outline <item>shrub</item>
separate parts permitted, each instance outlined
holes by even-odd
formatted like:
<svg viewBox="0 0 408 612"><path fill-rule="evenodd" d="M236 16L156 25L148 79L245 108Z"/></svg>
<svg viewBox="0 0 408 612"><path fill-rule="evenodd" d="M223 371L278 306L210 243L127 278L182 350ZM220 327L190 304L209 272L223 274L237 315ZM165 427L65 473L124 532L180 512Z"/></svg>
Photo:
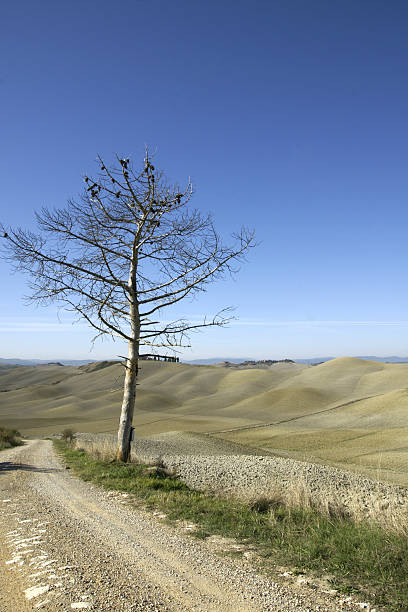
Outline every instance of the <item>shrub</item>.
<svg viewBox="0 0 408 612"><path fill-rule="evenodd" d="M61 439L68 443L72 443L75 438L75 433L72 428L67 428L63 430L61 434Z"/></svg>
<svg viewBox="0 0 408 612"><path fill-rule="evenodd" d="M250 503L250 509L258 513L262 514L266 514L272 509L278 506L279 502L276 501L265 496L262 496L255 500Z"/></svg>
<svg viewBox="0 0 408 612"><path fill-rule="evenodd" d="M21 436L20 432L15 429L9 429L0 426L0 449L10 448L14 446L17 446L22 444Z"/></svg>

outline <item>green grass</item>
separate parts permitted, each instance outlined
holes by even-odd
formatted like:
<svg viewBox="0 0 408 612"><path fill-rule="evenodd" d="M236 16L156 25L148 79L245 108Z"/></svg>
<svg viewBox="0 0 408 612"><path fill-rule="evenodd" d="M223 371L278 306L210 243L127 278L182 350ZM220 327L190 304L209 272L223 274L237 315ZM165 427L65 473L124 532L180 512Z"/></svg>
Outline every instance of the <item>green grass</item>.
<svg viewBox="0 0 408 612"><path fill-rule="evenodd" d="M8 429L4 427L0 426L0 450L2 450L21 445L22 444L21 435L17 430L13 429Z"/></svg>
<svg viewBox="0 0 408 612"><path fill-rule="evenodd" d="M170 520L189 520L197 525L196 535L203 537L213 534L231 538L255 546L263 561L262 566L265 572L273 574L273 568L277 566L291 567L296 571L332 575L332 586L346 593L358 593L361 598L394 611L408 610L408 541L406 537L387 532L370 524L356 524L345 518L323 516L314 510L296 509L286 507L279 502L269 503L265 500L251 506L241 501L222 498L192 490L159 467L155 469L141 465L96 461L83 451L74 449L60 441L54 441L56 446L69 466L83 479L94 482L110 490L124 491L133 494L138 504L164 512Z"/></svg>

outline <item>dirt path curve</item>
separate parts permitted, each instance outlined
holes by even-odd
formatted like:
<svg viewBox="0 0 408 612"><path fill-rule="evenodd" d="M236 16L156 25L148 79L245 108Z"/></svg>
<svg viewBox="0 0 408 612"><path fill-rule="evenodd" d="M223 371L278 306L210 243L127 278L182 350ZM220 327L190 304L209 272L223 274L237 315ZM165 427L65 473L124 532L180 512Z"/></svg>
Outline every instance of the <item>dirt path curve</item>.
<svg viewBox="0 0 408 612"><path fill-rule="evenodd" d="M61 466L49 441L34 440L22 447L2 452L0 458L0 612L27 612L40 609L48 611L86 609L105 611L163 611L241 612L319 610L329 612L354 609L350 604L341 605L321 594L291 592L286 586L278 585L257 574L249 564L216 555L208 544L197 541L180 529L165 525L147 513L128 507L125 497L110 494L79 480Z"/></svg>

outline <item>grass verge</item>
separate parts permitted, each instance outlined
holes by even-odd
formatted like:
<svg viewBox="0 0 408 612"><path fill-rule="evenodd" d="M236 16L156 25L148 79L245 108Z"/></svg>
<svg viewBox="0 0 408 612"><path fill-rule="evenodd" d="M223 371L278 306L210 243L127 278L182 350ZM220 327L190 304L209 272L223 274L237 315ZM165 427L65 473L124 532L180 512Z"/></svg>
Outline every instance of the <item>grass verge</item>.
<svg viewBox="0 0 408 612"><path fill-rule="evenodd" d="M135 464L123 464L93 459L85 451L76 449L60 441L53 441L66 462L81 479L96 483L107 489L131 493L139 504L150 509L156 509L165 513L170 520L188 520L199 526L196 535L203 537L214 534L235 539L248 545L253 545L264 561L263 567L267 572L278 566L288 566L299 572L315 572L319 575L326 574L333 576L332 586L346 593L357 593L365 599L388 610L396 611L408 610L408 540L405 536L392 533L370 524L352 522L349 518L325 516L313 509L289 508L278 500L260 500L252 504L202 493L191 489L162 468Z"/></svg>
<svg viewBox="0 0 408 612"><path fill-rule="evenodd" d="M8 449L9 448L22 445L21 434L16 430L11 430L0 426L0 450Z"/></svg>

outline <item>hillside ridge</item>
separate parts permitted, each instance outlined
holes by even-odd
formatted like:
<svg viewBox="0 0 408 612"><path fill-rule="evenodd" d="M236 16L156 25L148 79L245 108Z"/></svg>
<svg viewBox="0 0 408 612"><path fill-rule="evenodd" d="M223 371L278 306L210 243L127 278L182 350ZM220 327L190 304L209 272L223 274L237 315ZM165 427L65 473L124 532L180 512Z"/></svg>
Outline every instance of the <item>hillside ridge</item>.
<svg viewBox="0 0 408 612"><path fill-rule="evenodd" d="M146 436L177 430L210 433L237 443L290 457L357 469L371 476L379 470L387 478L398 484L408 483L407 469L408 461L408 365L368 361L348 356L315 365L283 361L260 366L236 367L145 361L141 364L134 422L137 435ZM0 367L0 425L18 429L26 436L39 437L57 433L66 427L85 432L114 433L117 429L122 395L124 369L119 362L106 361L78 366L44 365L40 366Z"/></svg>

